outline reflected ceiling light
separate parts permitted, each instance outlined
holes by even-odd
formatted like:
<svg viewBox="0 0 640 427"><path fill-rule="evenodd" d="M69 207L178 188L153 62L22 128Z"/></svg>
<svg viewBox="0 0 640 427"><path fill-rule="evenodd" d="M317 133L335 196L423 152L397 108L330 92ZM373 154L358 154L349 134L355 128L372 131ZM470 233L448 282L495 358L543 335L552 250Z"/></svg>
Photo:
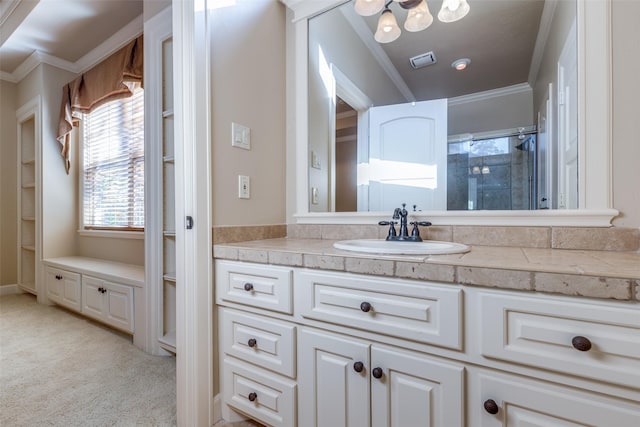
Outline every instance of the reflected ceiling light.
<svg viewBox="0 0 640 427"><path fill-rule="evenodd" d="M470 8L466 0L444 0L441 9L438 14L438 19L443 22L447 23L454 22L461 19L469 12Z"/></svg>
<svg viewBox="0 0 640 427"><path fill-rule="evenodd" d="M430 12L426 0L354 0L354 8L357 13L362 16L371 16L383 10L378 22L377 30L374 37L380 43L388 43L397 39L401 32L394 15L389 7L392 3L396 3L408 12L407 18L404 24L405 31L416 32L421 31L429 27L433 21L433 17ZM438 14L439 20L443 22L453 22L459 20L468 13L470 8L466 0L443 0L442 8Z"/></svg>
<svg viewBox="0 0 640 427"><path fill-rule="evenodd" d="M401 31L398 25L395 17L389 8L385 8L385 9L379 19L378 24L377 30L374 36L375 40L381 43L388 43L393 41L397 39L400 35Z"/></svg>
<svg viewBox="0 0 640 427"><path fill-rule="evenodd" d="M407 18L405 22L404 27L407 31L414 32L421 31L427 28L431 25L433 21L433 17L430 12L427 4L425 0L421 0L419 4L411 9L409 9Z"/></svg>
<svg viewBox="0 0 640 427"><path fill-rule="evenodd" d="M458 71L461 71L467 68L471 61L467 58L462 58L455 61L451 64L452 68L453 68Z"/></svg>
<svg viewBox="0 0 640 427"><path fill-rule="evenodd" d="M385 4L385 0L354 0L354 8L357 13L362 16L370 16L375 14L379 12L384 8Z"/></svg>

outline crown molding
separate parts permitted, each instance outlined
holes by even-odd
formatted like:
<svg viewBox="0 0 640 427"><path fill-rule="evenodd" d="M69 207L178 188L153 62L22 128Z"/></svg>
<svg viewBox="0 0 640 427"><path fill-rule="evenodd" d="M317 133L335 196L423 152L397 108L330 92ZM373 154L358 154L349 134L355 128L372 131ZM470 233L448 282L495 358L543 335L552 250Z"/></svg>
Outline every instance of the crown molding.
<svg viewBox="0 0 640 427"><path fill-rule="evenodd" d="M448 105L452 106L464 104L472 102L481 101L493 98L507 95L523 93L532 91L531 86L527 83L522 83L518 84L495 89L454 97L448 99Z"/></svg>
<svg viewBox="0 0 640 427"><path fill-rule="evenodd" d="M18 83L40 64L43 63L77 74L84 72L88 70L125 45L131 40L143 33L144 20L142 13L99 45L79 59L75 62L71 62L43 52L36 50L11 73L0 72L0 79L14 83Z"/></svg>

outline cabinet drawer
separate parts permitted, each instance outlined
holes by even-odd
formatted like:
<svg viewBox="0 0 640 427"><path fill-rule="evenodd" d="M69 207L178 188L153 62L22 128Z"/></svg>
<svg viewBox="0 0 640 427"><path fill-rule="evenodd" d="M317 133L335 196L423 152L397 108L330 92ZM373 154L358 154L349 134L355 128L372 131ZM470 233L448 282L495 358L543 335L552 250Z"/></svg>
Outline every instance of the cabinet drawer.
<svg viewBox="0 0 640 427"><path fill-rule="evenodd" d="M296 374L295 335L296 326L268 319L258 315L243 313L227 309L221 309L221 332L223 349L225 353L272 371L295 378Z"/></svg>
<svg viewBox="0 0 640 427"><path fill-rule="evenodd" d="M640 418L640 408L636 402L612 398L597 394L536 380L527 379L517 376L474 368L469 368L469 427L495 427L516 426L539 427L575 427L580 426L603 427L636 427ZM485 407L485 402L495 404L491 414Z"/></svg>
<svg viewBox="0 0 640 427"><path fill-rule="evenodd" d="M381 279L363 276L303 271L296 274L296 313L305 318L319 320L401 338L460 350L462 346L462 290L454 286L446 287L426 283L391 279Z"/></svg>
<svg viewBox="0 0 640 427"><path fill-rule="evenodd" d="M47 289L48 298L52 301L58 304L77 311L81 311L81 284L80 274L56 268L46 267L46 277L45 281Z"/></svg>
<svg viewBox="0 0 640 427"><path fill-rule="evenodd" d="M218 303L227 301L288 314L292 314L292 270L288 268L256 264L251 264L227 261L217 261L215 274Z"/></svg>
<svg viewBox="0 0 640 427"><path fill-rule="evenodd" d="M481 353L485 356L623 385L637 387L640 382L640 314L637 309L613 306L609 304L583 303L558 299L529 297L507 296L491 293L481 293L480 298L481 322ZM577 350L573 344L575 337L583 337L582 344L590 344L590 349ZM581 342L576 342L575 346L580 347Z"/></svg>
<svg viewBox="0 0 640 427"><path fill-rule="evenodd" d="M283 378L275 374L268 374L249 367L231 358L225 358L223 373L223 393L225 403L237 410L246 414L270 426L279 427L295 427L296 401L296 386L294 382Z"/></svg>

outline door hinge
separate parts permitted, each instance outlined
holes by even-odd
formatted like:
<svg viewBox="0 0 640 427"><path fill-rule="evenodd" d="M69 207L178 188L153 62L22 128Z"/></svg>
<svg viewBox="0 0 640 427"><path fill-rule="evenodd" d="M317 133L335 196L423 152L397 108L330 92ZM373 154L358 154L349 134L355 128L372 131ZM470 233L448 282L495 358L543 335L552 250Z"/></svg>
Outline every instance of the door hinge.
<svg viewBox="0 0 640 427"><path fill-rule="evenodd" d="M192 216L186 216L186 229L191 230L193 227L193 220Z"/></svg>

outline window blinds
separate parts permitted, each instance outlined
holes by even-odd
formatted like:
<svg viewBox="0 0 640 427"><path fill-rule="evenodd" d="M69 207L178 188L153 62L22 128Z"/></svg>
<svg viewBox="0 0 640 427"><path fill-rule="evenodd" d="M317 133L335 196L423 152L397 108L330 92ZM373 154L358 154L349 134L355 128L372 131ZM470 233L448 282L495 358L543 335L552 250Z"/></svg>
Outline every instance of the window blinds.
<svg viewBox="0 0 640 427"><path fill-rule="evenodd" d="M109 102L84 115L83 121L83 227L87 229L144 230L144 91L139 87L134 90L133 96Z"/></svg>

